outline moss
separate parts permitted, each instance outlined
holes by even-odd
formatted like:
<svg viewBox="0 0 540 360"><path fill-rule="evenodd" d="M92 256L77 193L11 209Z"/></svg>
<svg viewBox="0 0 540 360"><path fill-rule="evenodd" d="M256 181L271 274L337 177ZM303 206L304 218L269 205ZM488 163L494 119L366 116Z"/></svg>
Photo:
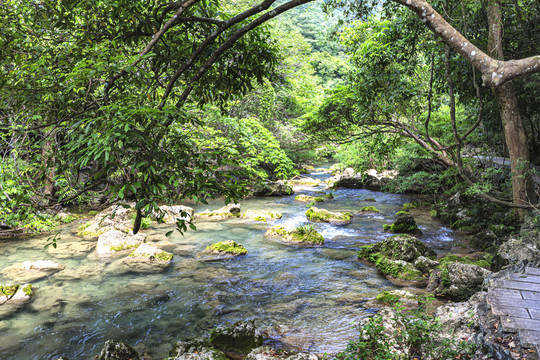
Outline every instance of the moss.
<svg viewBox="0 0 540 360"><path fill-rule="evenodd" d="M6 297L10 297L14 295L16 293L20 286L18 285L0 285L0 293L6 296Z"/></svg>
<svg viewBox="0 0 540 360"><path fill-rule="evenodd" d="M124 243L116 246L112 246L109 248L113 251L119 251L131 249L136 248L140 245L138 244L132 244L128 245Z"/></svg>
<svg viewBox="0 0 540 360"><path fill-rule="evenodd" d="M299 227L289 232L285 237L285 241L286 240L299 243L309 243L313 244L322 245L325 241L323 236L318 233L314 228L305 229L305 227Z"/></svg>
<svg viewBox="0 0 540 360"><path fill-rule="evenodd" d="M98 214L99 212L95 210L91 210L87 212L87 215L92 216L94 216Z"/></svg>
<svg viewBox="0 0 540 360"><path fill-rule="evenodd" d="M267 219L265 217L261 216L257 216L253 217L253 220L256 221L267 222Z"/></svg>
<svg viewBox="0 0 540 360"><path fill-rule="evenodd" d="M376 296L376 300L386 304L392 305L400 301L400 297L397 295L391 292L387 291L383 291Z"/></svg>
<svg viewBox="0 0 540 360"><path fill-rule="evenodd" d="M346 223L350 222L352 214L347 212L343 213L331 212L326 210L313 207L307 210L305 214L310 221L319 222L341 222Z"/></svg>
<svg viewBox="0 0 540 360"><path fill-rule="evenodd" d="M409 215L409 212L401 210L402 211L399 211L395 214L398 216L404 216Z"/></svg>
<svg viewBox="0 0 540 360"><path fill-rule="evenodd" d="M473 258L469 256L448 255L438 260L440 264L440 269L444 268L450 263L458 262L463 264L476 265L489 270L491 267L493 256L492 254L484 253L477 253L476 256L478 258Z"/></svg>
<svg viewBox="0 0 540 360"><path fill-rule="evenodd" d="M370 202L375 202L377 201L373 198L366 198L361 201Z"/></svg>
<svg viewBox="0 0 540 360"><path fill-rule="evenodd" d="M33 293L33 288L31 284L29 284L23 288L24 293L28 296L31 296Z"/></svg>
<svg viewBox="0 0 540 360"><path fill-rule="evenodd" d="M422 233L416 224L413 217L409 215L400 215L394 223L388 226L383 224L383 230L388 231L400 234L417 234L421 235Z"/></svg>
<svg viewBox="0 0 540 360"><path fill-rule="evenodd" d="M283 236L287 234L287 232L284 227L278 226L274 226L265 233L266 236Z"/></svg>
<svg viewBox="0 0 540 360"><path fill-rule="evenodd" d="M174 254L163 251L159 253L155 256L156 261L157 260L168 262L172 260Z"/></svg>
<svg viewBox="0 0 540 360"><path fill-rule="evenodd" d="M377 207L371 206L366 206L362 207L360 211L363 212L379 212L381 211L376 208Z"/></svg>
<svg viewBox="0 0 540 360"><path fill-rule="evenodd" d="M77 232L79 232L83 230L84 230L89 227L92 223L93 222L89 221L87 222L82 224L77 228Z"/></svg>
<svg viewBox="0 0 540 360"><path fill-rule="evenodd" d="M418 206L412 203L405 203L404 205L403 203L402 209L403 211L407 211L413 209L414 209Z"/></svg>
<svg viewBox="0 0 540 360"><path fill-rule="evenodd" d="M430 213L430 217L432 218L436 218L438 217L438 213L437 210L431 210Z"/></svg>
<svg viewBox="0 0 540 360"><path fill-rule="evenodd" d="M326 194L324 197L324 199L333 199L334 197L333 193L329 192L331 193Z"/></svg>
<svg viewBox="0 0 540 360"><path fill-rule="evenodd" d="M213 244L207 247L206 250L209 251L221 253L228 253L236 255L246 255L248 252L246 248L243 245L239 244L232 240L228 240Z"/></svg>
<svg viewBox="0 0 540 360"><path fill-rule="evenodd" d="M391 229L391 225L387 224L384 224L383 226L383 230L386 231L390 231Z"/></svg>
<svg viewBox="0 0 540 360"><path fill-rule="evenodd" d="M415 269L413 265L404 261L397 260L393 260L381 255L375 263L377 270L381 272L383 275L387 275L395 278L410 281L421 281L425 279L422 274L419 270Z"/></svg>

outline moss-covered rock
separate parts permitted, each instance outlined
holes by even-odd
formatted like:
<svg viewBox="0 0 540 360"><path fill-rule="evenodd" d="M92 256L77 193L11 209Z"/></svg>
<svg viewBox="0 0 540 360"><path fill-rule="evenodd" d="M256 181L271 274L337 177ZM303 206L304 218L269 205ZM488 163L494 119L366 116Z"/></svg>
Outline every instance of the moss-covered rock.
<svg viewBox="0 0 540 360"><path fill-rule="evenodd" d="M362 200L362 201L369 202L375 202L377 201L373 198L365 198L363 199Z"/></svg>
<svg viewBox="0 0 540 360"><path fill-rule="evenodd" d="M395 214L398 216L405 216L410 215L409 212L401 210L402 211L399 211Z"/></svg>
<svg viewBox="0 0 540 360"><path fill-rule="evenodd" d="M490 275L491 272L477 265L467 264L456 262L442 263L437 270L432 271L429 281L428 290L432 291L439 296L445 296L454 300L461 301L468 300L472 295L481 290L482 284L486 276Z"/></svg>
<svg viewBox="0 0 540 360"><path fill-rule="evenodd" d="M402 207L402 211L406 211L407 212L412 209L415 209L417 206L415 204L411 203L404 203Z"/></svg>
<svg viewBox="0 0 540 360"><path fill-rule="evenodd" d="M365 206L361 208L360 212L368 212L377 213L381 211L374 206Z"/></svg>
<svg viewBox="0 0 540 360"><path fill-rule="evenodd" d="M286 184L281 180L277 181L268 181L262 184L256 186L253 190L253 194L257 196L285 196L294 194L292 187Z"/></svg>
<svg viewBox="0 0 540 360"><path fill-rule="evenodd" d="M97 237L110 230L118 230L127 233L132 229L133 225L132 221L133 209L131 208L126 208L120 205L114 205L97 214L89 221L79 226L76 231L77 235L87 238Z"/></svg>
<svg viewBox="0 0 540 360"><path fill-rule="evenodd" d="M195 339L197 340L185 341L178 341L169 353L169 357L164 360L229 360L222 351L215 349L209 341L205 339Z"/></svg>
<svg viewBox="0 0 540 360"><path fill-rule="evenodd" d="M306 215L309 220L315 222L327 222L336 225L345 225L350 223L352 214L345 212L346 213L332 212L324 209L320 209L316 207L312 207L306 211Z"/></svg>
<svg viewBox="0 0 540 360"><path fill-rule="evenodd" d="M265 234L266 236L275 237L279 237L283 242L290 243L309 245L322 245L325 241L323 236L318 233L312 226L308 225L298 227L292 230L287 230L284 228L279 226L269 229Z"/></svg>
<svg viewBox="0 0 540 360"><path fill-rule="evenodd" d="M143 273L155 273L163 271L170 265L174 255L160 249L154 245L144 243L135 249L123 260L123 264L129 267L133 271Z"/></svg>
<svg viewBox="0 0 540 360"><path fill-rule="evenodd" d="M217 210L212 211L208 210L208 209L204 211L199 213L195 213L195 218L199 218L211 220L223 220L240 217L241 208L240 204L233 204L231 203Z"/></svg>
<svg viewBox="0 0 540 360"><path fill-rule="evenodd" d="M263 343L263 337L256 327L253 321L239 321L230 326L225 326L219 327L211 331L209 340L214 348L227 352L232 352L237 354L246 355L253 349L262 345Z"/></svg>
<svg viewBox="0 0 540 360"><path fill-rule="evenodd" d="M383 291L376 296L376 300L384 304L391 305L398 303L416 305L418 304L418 299L417 301L418 296L411 293L411 292L403 290L393 290L391 291Z"/></svg>
<svg viewBox="0 0 540 360"><path fill-rule="evenodd" d="M282 213L278 211L270 210L247 210L242 216L243 218L248 219L255 221L260 221L265 222L274 220L279 219L282 217Z"/></svg>
<svg viewBox="0 0 540 360"><path fill-rule="evenodd" d="M436 258L436 253L415 237L405 234L400 234L392 236L378 243L361 247L358 256L361 259L365 259L374 263L381 255L394 260L402 260L410 262L414 262L418 257L423 256L433 259Z"/></svg>
<svg viewBox="0 0 540 360"><path fill-rule="evenodd" d="M381 255L375 263L377 269L391 281L397 285L404 286L426 286L428 278L422 274L419 270L415 268L413 264L402 260L393 260Z"/></svg>
<svg viewBox="0 0 540 360"><path fill-rule="evenodd" d="M316 197L303 194L300 195L297 195L295 198L296 201L312 203L323 202L325 198L321 197Z"/></svg>
<svg viewBox="0 0 540 360"><path fill-rule="evenodd" d="M401 234L408 234L421 235L422 233L418 227L413 217L409 215L400 215L392 225L385 224L383 227L384 230L394 233Z"/></svg>
<svg viewBox="0 0 540 360"><path fill-rule="evenodd" d="M99 236L98 241L96 247L96 254L100 256L108 256L116 254L123 251L136 248L144 242L147 236L147 235L142 233L138 233L134 236L132 233L128 234L118 230L112 229Z"/></svg>
<svg viewBox="0 0 540 360"><path fill-rule="evenodd" d="M447 255L437 261L442 265L459 262L459 263L479 266L487 270L490 270L492 263L493 255L488 253L482 252L477 252L464 256L460 256L452 254Z"/></svg>
<svg viewBox="0 0 540 360"><path fill-rule="evenodd" d="M140 357L136 350L124 342L112 340L108 340L105 344L99 356L98 360L140 360Z"/></svg>
<svg viewBox="0 0 540 360"><path fill-rule="evenodd" d="M290 186L295 187L307 186L308 187L315 187L319 186L321 182L320 180L309 177L298 177L288 180L287 184Z"/></svg>
<svg viewBox="0 0 540 360"><path fill-rule="evenodd" d="M212 244L205 249L205 252L210 253L221 255L233 255L231 256L247 255L248 251L243 245L239 244L232 240L224 241Z"/></svg>

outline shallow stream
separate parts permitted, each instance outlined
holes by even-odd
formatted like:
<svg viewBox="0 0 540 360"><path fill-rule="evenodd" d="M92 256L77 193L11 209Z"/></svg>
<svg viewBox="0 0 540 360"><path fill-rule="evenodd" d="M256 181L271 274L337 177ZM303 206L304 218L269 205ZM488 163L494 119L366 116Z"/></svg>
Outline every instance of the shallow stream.
<svg viewBox="0 0 540 360"><path fill-rule="evenodd" d="M6 360L55 359L62 355L72 359L89 359L98 354L107 339L123 340L157 359L164 358L176 340L206 334L214 326L244 319L256 319L258 323L267 327L271 336L304 351L336 353L356 334L353 324L374 310L362 305L383 290L395 288L392 284L378 274L375 268L356 261L356 252L360 246L379 241L391 235L382 231L382 225L393 222L403 203L413 201L415 197L362 190L333 190L335 198L316 205L327 210L357 212L365 205L375 205L382 213L355 215L351 224L344 226L314 225L327 241L320 247L291 246L263 236L265 230L275 224L290 228L309 223L305 216L306 204L294 200L294 196L248 199L241 202L242 212L251 209L271 209L283 212L283 218L266 224L239 220L196 222L197 231L190 231L183 236L177 233L168 238L174 255L173 263L165 272L158 274L140 274L127 271L119 265L120 258L99 259L92 251L69 257L59 251L42 251L47 237L0 241L0 269L28 260L50 259L65 265L66 269L40 281L31 282L36 288L34 300L22 310L8 317L0 318L0 358ZM421 213L414 216L425 235L421 239L438 252L445 252L462 239L457 234ZM234 259L213 260L201 255L201 251L214 242L230 239L240 243L248 249L249 255ZM73 224L62 229L58 243L59 250L68 243L82 241L71 232L78 224ZM149 241L164 240L171 226L157 225L146 231ZM206 206L195 206L195 211L220 208L224 203L216 201ZM318 195L322 187L299 190L297 194ZM330 174L316 173L312 177L326 179ZM0 273L0 284L9 283ZM365 202L365 198L374 198L377 202Z"/></svg>

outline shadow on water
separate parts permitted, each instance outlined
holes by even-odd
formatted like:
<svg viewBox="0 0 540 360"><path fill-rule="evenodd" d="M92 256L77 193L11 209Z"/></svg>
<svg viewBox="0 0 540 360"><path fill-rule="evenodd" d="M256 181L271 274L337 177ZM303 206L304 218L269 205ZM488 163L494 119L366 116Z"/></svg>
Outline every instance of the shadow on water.
<svg viewBox="0 0 540 360"><path fill-rule="evenodd" d="M88 358L98 354L106 339L119 339L147 350L158 358L164 357L175 340L205 334L214 326L243 319L257 319L259 323L269 328L271 334L304 350L333 353L343 349L349 339L355 336L354 322L370 313L362 304L383 290L395 287L373 269L356 261L356 251L360 246L382 240L391 235L382 232L382 225L393 221L402 204L413 200L411 196L388 194L364 190L332 190L335 197L316 206L330 210L357 212L365 205L375 205L381 213L355 215L352 223L346 226L314 225L327 241L320 247L294 247L263 236L265 230L274 224L290 228L309 223L305 216L306 204L295 201L293 196L269 198L253 198L242 201L242 209L269 209L281 211L284 218L266 224L234 220L218 222L196 222L198 231L190 231L183 236L176 233L167 240L173 243L174 262L165 272L157 274L137 274L120 268L118 258L100 259L90 252L77 253L69 257L42 251L46 237L36 237L20 241L0 242L3 268L27 260L51 259L66 265L66 270L33 283L36 287L35 300L21 311L0 319L0 351L3 359L54 359L62 355L77 359ZM417 219L424 234L422 240L440 252L447 251L457 239L455 233L421 214ZM232 239L244 245L249 251L248 255L240 258L214 261L201 257L200 252L213 242ZM147 230L150 241L164 240L169 227L157 226ZM60 235L59 248L82 239L72 236L71 227L65 227ZM197 206L195 211L220 208L224 203L215 201L206 206ZM300 191L309 195L321 194L323 186ZM325 179L331 175L318 173L314 177ZM374 198L377 202L365 202L365 198ZM0 275L0 283L9 282Z"/></svg>

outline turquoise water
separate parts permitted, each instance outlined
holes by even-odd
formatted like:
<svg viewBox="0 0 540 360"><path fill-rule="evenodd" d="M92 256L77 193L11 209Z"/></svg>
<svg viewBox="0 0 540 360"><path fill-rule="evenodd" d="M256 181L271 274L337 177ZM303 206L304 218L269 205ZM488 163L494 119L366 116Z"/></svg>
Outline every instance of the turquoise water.
<svg viewBox="0 0 540 360"><path fill-rule="evenodd" d="M43 280L32 282L36 288L34 300L19 312L0 319L0 359L54 359L62 355L74 359L89 359L98 354L107 339L117 339L125 341L157 359L164 358L176 340L205 334L214 326L243 319L256 319L259 324L267 328L271 337L305 351L336 353L356 334L352 324L374 311L363 306L365 301L374 298L380 291L395 288L372 267L359 263L355 258L356 250L362 245L379 241L391 235L382 232L382 225L393 221L402 204L411 201L414 197L361 190L343 190L333 191L335 198L316 205L329 210L357 212L362 206L373 205L383 212L355 216L351 224L344 226L315 224L316 229L326 238L325 245L318 247L291 246L262 236L271 225L281 225L289 228L308 223L304 213L307 205L294 201L294 196L269 198L254 198L241 201L242 211L250 209L269 209L281 211L284 218L266 224L235 220L216 222L196 221L197 231L191 231L182 236L176 233L168 239L172 244L170 250L174 255L173 263L165 272L158 274L139 274L127 271L119 265L121 258L99 259L92 251L74 257L62 258L43 250L47 236L0 242L1 268L28 260L50 259L65 265L66 269ZM424 233L422 240L439 252L448 250L459 238L449 229L430 219L426 213L415 217ZM248 255L240 258L216 260L201 255L201 251L211 243L230 239L240 243L248 249ZM148 241L155 242L167 239L164 234L172 228L162 225L146 230ZM72 235L72 225L63 229L58 242L59 249L70 242L80 242L80 238ZM224 203L216 201L206 206L196 207L196 211L220 208ZM322 187L298 192L314 195L322 191ZM376 203L363 202L364 198L376 198ZM328 174L314 174L320 178L328 178ZM0 275L0 283L10 282Z"/></svg>

